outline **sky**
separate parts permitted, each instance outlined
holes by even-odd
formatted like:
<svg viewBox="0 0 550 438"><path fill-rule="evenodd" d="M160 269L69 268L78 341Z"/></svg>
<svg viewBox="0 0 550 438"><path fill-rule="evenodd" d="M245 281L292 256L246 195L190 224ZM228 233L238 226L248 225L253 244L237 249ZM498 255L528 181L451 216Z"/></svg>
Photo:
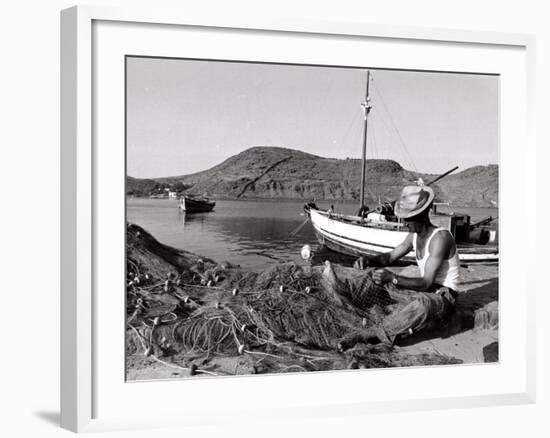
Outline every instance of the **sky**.
<svg viewBox="0 0 550 438"><path fill-rule="evenodd" d="M365 100L366 69L317 66L305 66L127 57L127 173L131 176L145 178L183 175L207 169L238 153L255 146L277 146L295 149L329 158L361 158L363 124L361 103ZM457 165L463 170L473 165L498 164L498 76L389 70L371 70L370 94L372 109L369 115L367 157L394 159L407 169L430 173L441 173Z"/></svg>

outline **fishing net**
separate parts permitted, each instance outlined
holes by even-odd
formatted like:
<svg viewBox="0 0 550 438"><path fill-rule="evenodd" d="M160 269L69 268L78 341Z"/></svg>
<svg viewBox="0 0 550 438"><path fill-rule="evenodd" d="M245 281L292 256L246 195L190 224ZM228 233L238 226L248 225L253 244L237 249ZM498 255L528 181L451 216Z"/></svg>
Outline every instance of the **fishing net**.
<svg viewBox="0 0 550 438"><path fill-rule="evenodd" d="M198 351L206 353L242 353L243 348L248 349L286 341L294 342L303 346L323 349L334 348L341 337L362 323L362 318L358 315L333 305L309 293L293 290L270 289L259 293L253 292L230 300L216 306L204 306L195 311L178 326L176 330L183 347L188 351Z"/></svg>
<svg viewBox="0 0 550 438"><path fill-rule="evenodd" d="M386 289L374 283L371 272L346 268L326 262L324 266L312 267L294 263L276 264L259 273L246 271L228 263L217 264L208 260L190 257L173 249L166 250L159 256L157 245L150 235L145 235L147 246L139 246L135 235L133 245L127 254L127 324L128 328L127 353L133 354L141 350L159 362L163 356L183 361L200 358L207 361L214 357L256 357L261 354L261 366L271 372L283 372L297 370L340 369L347 366L353 351L344 357L336 351L339 341L361 330L379 326L396 304ZM356 359L365 366L374 359L369 355ZM137 226L131 232L145 234ZM258 367L260 361L254 360L250 366ZM167 253L169 263L164 260Z"/></svg>
<svg viewBox="0 0 550 438"><path fill-rule="evenodd" d="M335 349L340 339L358 328L378 324L385 315L384 306L392 302L387 292L373 282L369 272L365 272L350 281L340 281L332 265L327 264L323 271L310 269L293 263L275 265L260 274L244 273L240 270L208 265L193 266L176 277L170 276L165 282L149 279L150 287L145 283L133 284L129 293L128 305L129 321L150 324L155 317L160 317L160 324L173 317L175 322L172 332L168 334L172 342L185 352L210 354L239 354L248 349L272 347L285 342L292 342L307 348ZM204 286L205 278L209 282Z"/></svg>
<svg viewBox="0 0 550 438"><path fill-rule="evenodd" d="M383 287L375 283L372 277L372 270L368 271L355 282L351 282L349 287L351 300L354 305L360 309L366 310L372 308L373 306L384 307L394 303L387 290Z"/></svg>

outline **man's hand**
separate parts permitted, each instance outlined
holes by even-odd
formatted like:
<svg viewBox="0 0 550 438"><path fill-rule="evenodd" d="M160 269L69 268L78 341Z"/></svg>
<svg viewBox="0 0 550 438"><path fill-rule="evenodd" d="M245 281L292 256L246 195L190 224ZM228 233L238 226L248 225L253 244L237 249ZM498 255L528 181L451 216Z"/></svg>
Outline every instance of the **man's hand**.
<svg viewBox="0 0 550 438"><path fill-rule="evenodd" d="M362 256L355 261L355 262L353 266L355 270L356 269L363 270L369 267L369 260L366 258Z"/></svg>
<svg viewBox="0 0 550 438"><path fill-rule="evenodd" d="M392 281L395 276L393 273L385 269L378 269L373 272L373 278L374 282L378 284L383 285Z"/></svg>

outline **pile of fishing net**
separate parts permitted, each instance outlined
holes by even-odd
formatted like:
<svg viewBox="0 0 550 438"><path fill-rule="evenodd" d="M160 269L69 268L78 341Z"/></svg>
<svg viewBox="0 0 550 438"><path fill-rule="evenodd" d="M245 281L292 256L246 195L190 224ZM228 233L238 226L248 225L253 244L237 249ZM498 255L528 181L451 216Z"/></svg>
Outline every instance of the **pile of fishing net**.
<svg viewBox="0 0 550 438"><path fill-rule="evenodd" d="M203 372L208 372L206 365L220 356L241 358L251 372L277 372L298 370L323 370L365 366L402 366L411 363L411 359L389 349L384 350L354 349L343 354L336 350L341 339L362 329L378 326L395 304L386 290L373 282L370 271L363 272L326 263L320 267L302 266L294 263L276 264L262 272L250 272L227 263L218 264L165 247L159 251L158 245L163 246L138 227L132 225L129 229L129 249L127 255L127 314L128 334L127 351L129 355L142 351L147 356L188 369L193 374L200 371L196 364L198 359ZM440 363L448 363L449 358L440 358ZM139 245L139 238L144 238L146 245Z"/></svg>

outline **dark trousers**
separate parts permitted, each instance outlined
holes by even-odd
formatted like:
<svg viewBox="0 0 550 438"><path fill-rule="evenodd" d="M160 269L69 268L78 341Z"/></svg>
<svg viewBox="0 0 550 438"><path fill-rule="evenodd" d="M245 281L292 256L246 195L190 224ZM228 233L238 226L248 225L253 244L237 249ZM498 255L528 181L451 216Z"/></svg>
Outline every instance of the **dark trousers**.
<svg viewBox="0 0 550 438"><path fill-rule="evenodd" d="M441 286L438 286L431 292L402 291L395 289L389 291L391 298L398 303L391 306L395 309L389 315L385 317L382 323L382 327L386 334L390 339L394 339L397 335L419 331L425 329L436 327L446 320L454 311L457 296L456 292L449 288Z"/></svg>

